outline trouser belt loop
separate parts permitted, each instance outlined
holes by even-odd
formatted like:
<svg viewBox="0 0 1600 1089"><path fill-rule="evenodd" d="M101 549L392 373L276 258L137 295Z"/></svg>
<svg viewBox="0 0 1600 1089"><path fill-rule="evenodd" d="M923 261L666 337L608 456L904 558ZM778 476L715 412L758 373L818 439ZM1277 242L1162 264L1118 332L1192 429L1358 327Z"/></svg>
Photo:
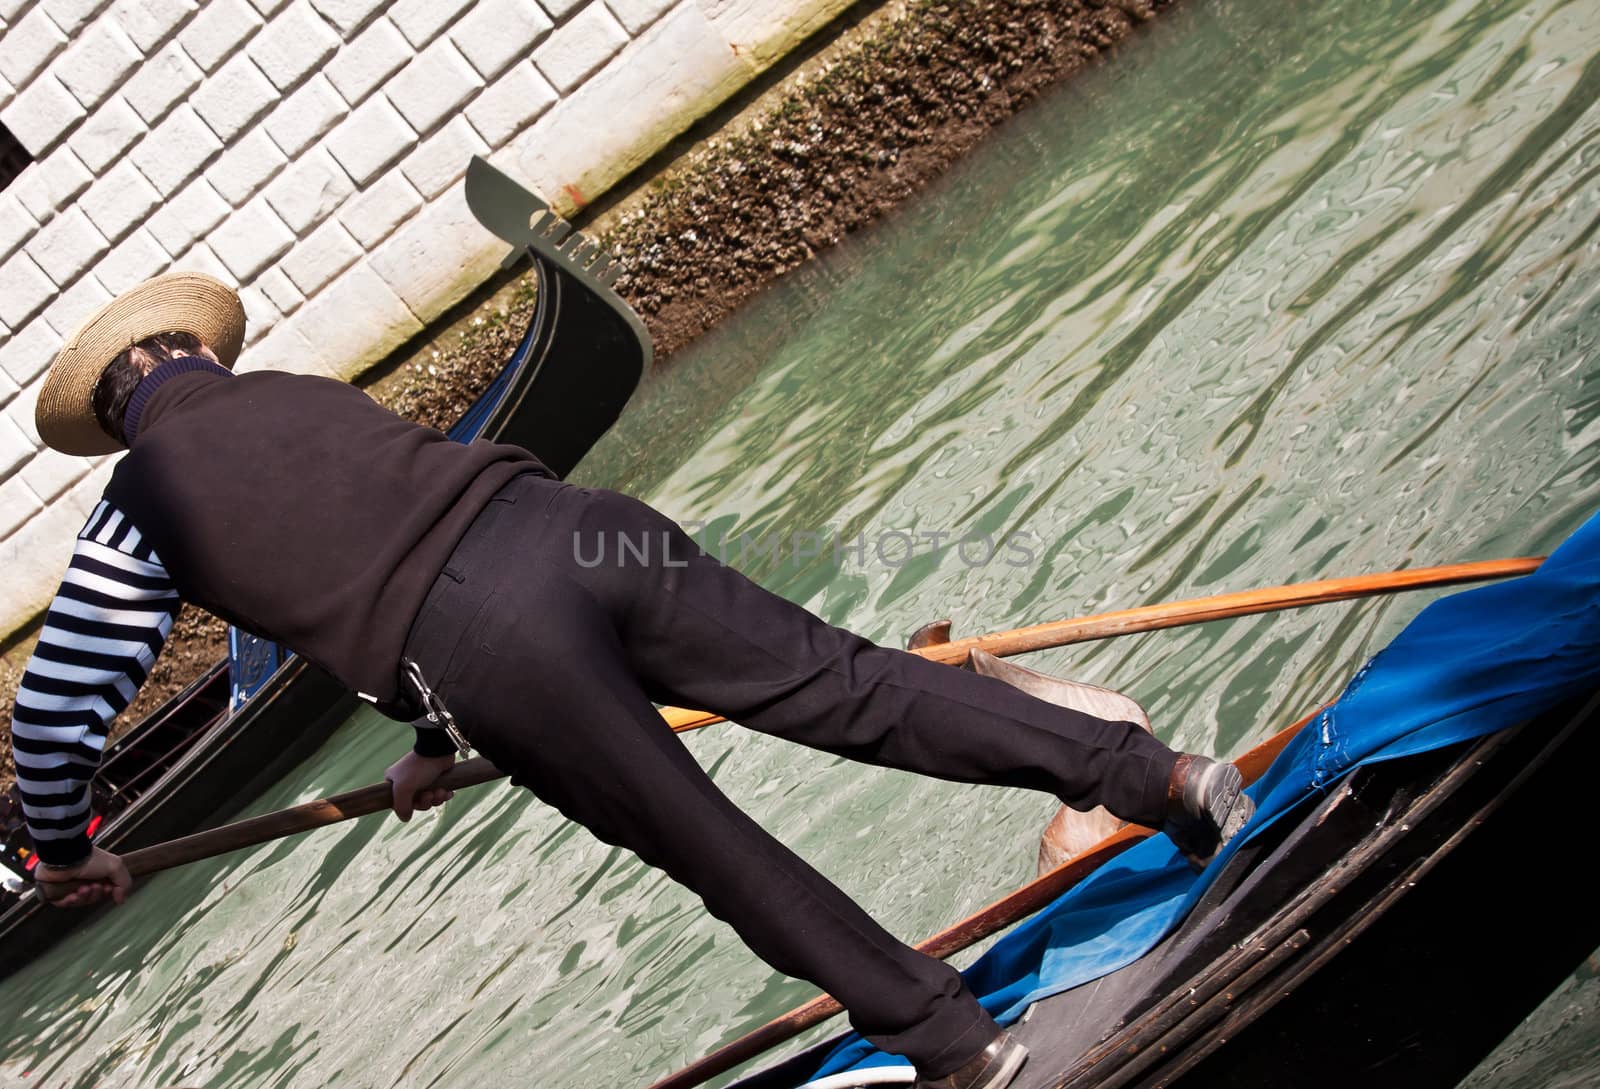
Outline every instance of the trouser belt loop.
<svg viewBox="0 0 1600 1089"><path fill-rule="evenodd" d="M443 701L429 686L419 666L410 657L401 657L402 675L415 689L427 721L435 727L442 728L463 759L471 755L472 748Z"/></svg>

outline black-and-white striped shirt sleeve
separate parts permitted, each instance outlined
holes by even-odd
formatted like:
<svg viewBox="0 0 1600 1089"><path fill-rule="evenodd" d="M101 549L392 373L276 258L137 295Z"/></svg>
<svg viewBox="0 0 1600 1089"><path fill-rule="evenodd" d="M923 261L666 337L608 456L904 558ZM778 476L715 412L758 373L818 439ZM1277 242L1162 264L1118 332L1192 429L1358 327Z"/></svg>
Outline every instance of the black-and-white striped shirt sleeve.
<svg viewBox="0 0 1600 1089"><path fill-rule="evenodd" d="M97 770L110 722L127 706L148 674L171 629L180 601L167 570L136 528L108 502L100 502L81 533L62 584L48 612L40 638L20 685L12 723L13 750L25 817L41 861L58 865L74 864L89 854L87 827L91 818L89 781Z"/></svg>

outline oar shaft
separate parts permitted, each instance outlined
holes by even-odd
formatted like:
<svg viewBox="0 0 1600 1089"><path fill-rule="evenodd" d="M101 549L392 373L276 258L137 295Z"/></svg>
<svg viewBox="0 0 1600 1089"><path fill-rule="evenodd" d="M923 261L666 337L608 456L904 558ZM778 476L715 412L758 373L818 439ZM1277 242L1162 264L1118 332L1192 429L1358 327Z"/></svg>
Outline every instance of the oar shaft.
<svg viewBox="0 0 1600 1089"><path fill-rule="evenodd" d="M388 810L393 802L388 781L240 821L126 853L121 856L133 877L141 876L372 813ZM502 778L504 774L483 758L475 758L456 764L437 784L448 789L458 789Z"/></svg>
<svg viewBox="0 0 1600 1089"><path fill-rule="evenodd" d="M1088 617L1052 622L990 635L971 637L925 648L921 653L940 661L963 662L972 650L980 648L999 657L1130 634L1373 596L1381 594L1528 575L1542 563L1542 557L1521 558L1439 566L1347 578L1323 580L1130 609Z"/></svg>

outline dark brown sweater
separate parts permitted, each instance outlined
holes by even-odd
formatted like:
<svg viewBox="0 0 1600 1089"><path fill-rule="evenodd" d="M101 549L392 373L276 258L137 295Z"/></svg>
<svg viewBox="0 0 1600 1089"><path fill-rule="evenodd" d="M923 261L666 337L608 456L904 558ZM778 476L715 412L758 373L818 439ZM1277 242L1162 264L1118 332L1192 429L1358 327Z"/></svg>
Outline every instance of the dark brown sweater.
<svg viewBox="0 0 1600 1089"><path fill-rule="evenodd" d="M382 706L399 696L398 660L423 598L473 519L507 480L528 472L551 474L524 448L481 441L466 445L392 414L354 387L329 379L270 371L232 376L203 371L168 376L142 403L130 452L118 466L105 495L153 545L182 597L250 631L285 644Z"/></svg>

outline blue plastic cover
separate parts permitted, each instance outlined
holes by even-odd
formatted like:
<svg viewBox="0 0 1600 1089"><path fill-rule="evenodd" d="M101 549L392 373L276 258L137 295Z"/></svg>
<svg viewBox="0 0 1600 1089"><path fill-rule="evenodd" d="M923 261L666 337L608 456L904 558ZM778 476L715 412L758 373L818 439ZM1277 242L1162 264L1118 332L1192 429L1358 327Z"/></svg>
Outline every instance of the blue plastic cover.
<svg viewBox="0 0 1600 1089"><path fill-rule="evenodd" d="M1338 700L1298 733L1250 793L1257 803L1257 815L1228 851L1362 764L1409 755L1482 736L1520 722L1600 688L1600 518L1597 514L1578 530L1533 575L1452 594L1432 604L1354 676ZM1197 876L1164 836L1154 836L1127 851L1008 934L963 974L984 1005L1002 1024L1016 1019L1034 1001L1097 979L1140 958L1178 924L1203 894L1220 864ZM814 1076L860 1067L904 1062L851 1035L833 1050Z"/></svg>

